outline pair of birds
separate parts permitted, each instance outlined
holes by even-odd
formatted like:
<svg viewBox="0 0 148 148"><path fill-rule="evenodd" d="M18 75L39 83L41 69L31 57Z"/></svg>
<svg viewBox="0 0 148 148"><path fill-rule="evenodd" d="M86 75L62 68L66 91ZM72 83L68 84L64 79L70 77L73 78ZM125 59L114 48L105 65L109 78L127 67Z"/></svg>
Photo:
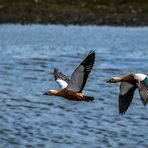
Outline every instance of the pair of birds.
<svg viewBox="0 0 148 148"><path fill-rule="evenodd" d="M82 91L85 85L90 72L91 72L92 69L95 61L95 51L90 51L90 52L87 56L78 66L72 74L70 80L67 76L60 72L56 69L54 69L54 74L56 82L57 81L61 88L61 90L49 90L43 95L52 95L56 96L63 97L69 100L82 101L90 101L94 100L94 98L90 96L86 96ZM119 112L121 115L125 113L130 105L132 101L134 94L135 90L138 88L141 99L144 105L146 105L148 102L148 79L147 75L143 74L130 74L123 77L112 77L109 81L108 79L107 83L120 83L119 100Z"/></svg>

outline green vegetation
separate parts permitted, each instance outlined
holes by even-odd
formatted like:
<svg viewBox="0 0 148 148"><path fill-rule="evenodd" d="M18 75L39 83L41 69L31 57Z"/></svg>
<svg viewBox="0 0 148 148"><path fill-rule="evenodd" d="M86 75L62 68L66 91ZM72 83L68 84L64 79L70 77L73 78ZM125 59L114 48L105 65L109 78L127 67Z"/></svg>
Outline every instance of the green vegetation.
<svg viewBox="0 0 148 148"><path fill-rule="evenodd" d="M0 0L0 23L52 23L75 24L102 24L125 25L123 24L132 25L143 25L148 24L148 0Z"/></svg>

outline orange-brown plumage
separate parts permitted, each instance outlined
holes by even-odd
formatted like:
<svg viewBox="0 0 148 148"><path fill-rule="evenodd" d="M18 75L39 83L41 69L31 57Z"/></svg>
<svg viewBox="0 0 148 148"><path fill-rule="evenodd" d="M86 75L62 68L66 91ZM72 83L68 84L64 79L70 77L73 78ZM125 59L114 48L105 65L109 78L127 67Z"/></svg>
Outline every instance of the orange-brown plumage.
<svg viewBox="0 0 148 148"><path fill-rule="evenodd" d="M56 96L62 97L70 100L81 101L88 101L88 97L89 98L91 97L85 96L83 92L74 92L65 88L65 89L58 90L54 91L56 90L52 91L49 91L49 94ZM92 96L91 98L93 98Z"/></svg>

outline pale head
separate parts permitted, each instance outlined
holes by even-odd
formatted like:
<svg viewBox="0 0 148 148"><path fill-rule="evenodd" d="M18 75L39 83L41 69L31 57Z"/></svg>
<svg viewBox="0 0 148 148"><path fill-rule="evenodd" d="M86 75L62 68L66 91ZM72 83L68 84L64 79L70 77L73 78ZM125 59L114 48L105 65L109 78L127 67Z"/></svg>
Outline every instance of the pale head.
<svg viewBox="0 0 148 148"><path fill-rule="evenodd" d="M117 77L112 77L111 79L106 82L109 83L116 83L121 81L121 78Z"/></svg>
<svg viewBox="0 0 148 148"><path fill-rule="evenodd" d="M56 95L58 91L56 90L49 90L42 95Z"/></svg>

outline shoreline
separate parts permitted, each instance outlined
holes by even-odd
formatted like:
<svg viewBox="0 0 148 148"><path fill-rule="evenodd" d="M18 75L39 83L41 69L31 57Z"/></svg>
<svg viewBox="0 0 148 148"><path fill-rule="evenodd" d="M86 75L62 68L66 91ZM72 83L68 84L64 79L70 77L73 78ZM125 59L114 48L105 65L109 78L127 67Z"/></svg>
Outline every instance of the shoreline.
<svg viewBox="0 0 148 148"><path fill-rule="evenodd" d="M65 3L61 5L59 3L53 4L52 4L45 2L44 3L36 0L27 2L22 0L20 3L14 1L11 6L7 1L1 0L4 1L0 3L0 24L53 24L74 25L98 25L119 26L147 26L148 24L148 13L147 9L145 10L139 7L138 8L138 3L135 7L134 4L131 9L128 4L120 3L116 6L111 3L113 5L97 5L96 9L94 4L93 6L88 5L82 7L76 5L72 5ZM120 4L123 8L123 5L125 8L120 9L116 7ZM125 10L126 6L129 9ZM79 0L82 1L87 1L85 0Z"/></svg>
<svg viewBox="0 0 148 148"><path fill-rule="evenodd" d="M105 15L90 13L85 13L77 12L76 14L72 12L70 13L65 13L61 14L61 12L53 12L55 13L50 13L46 18L42 15L37 15L37 16L34 14L30 16L29 14L22 15L18 16L14 14L12 15L4 15L6 16L0 14L0 24L46 24L54 24L73 25L99 25L118 26L148 26L148 14L143 15L129 14L103 14Z"/></svg>

